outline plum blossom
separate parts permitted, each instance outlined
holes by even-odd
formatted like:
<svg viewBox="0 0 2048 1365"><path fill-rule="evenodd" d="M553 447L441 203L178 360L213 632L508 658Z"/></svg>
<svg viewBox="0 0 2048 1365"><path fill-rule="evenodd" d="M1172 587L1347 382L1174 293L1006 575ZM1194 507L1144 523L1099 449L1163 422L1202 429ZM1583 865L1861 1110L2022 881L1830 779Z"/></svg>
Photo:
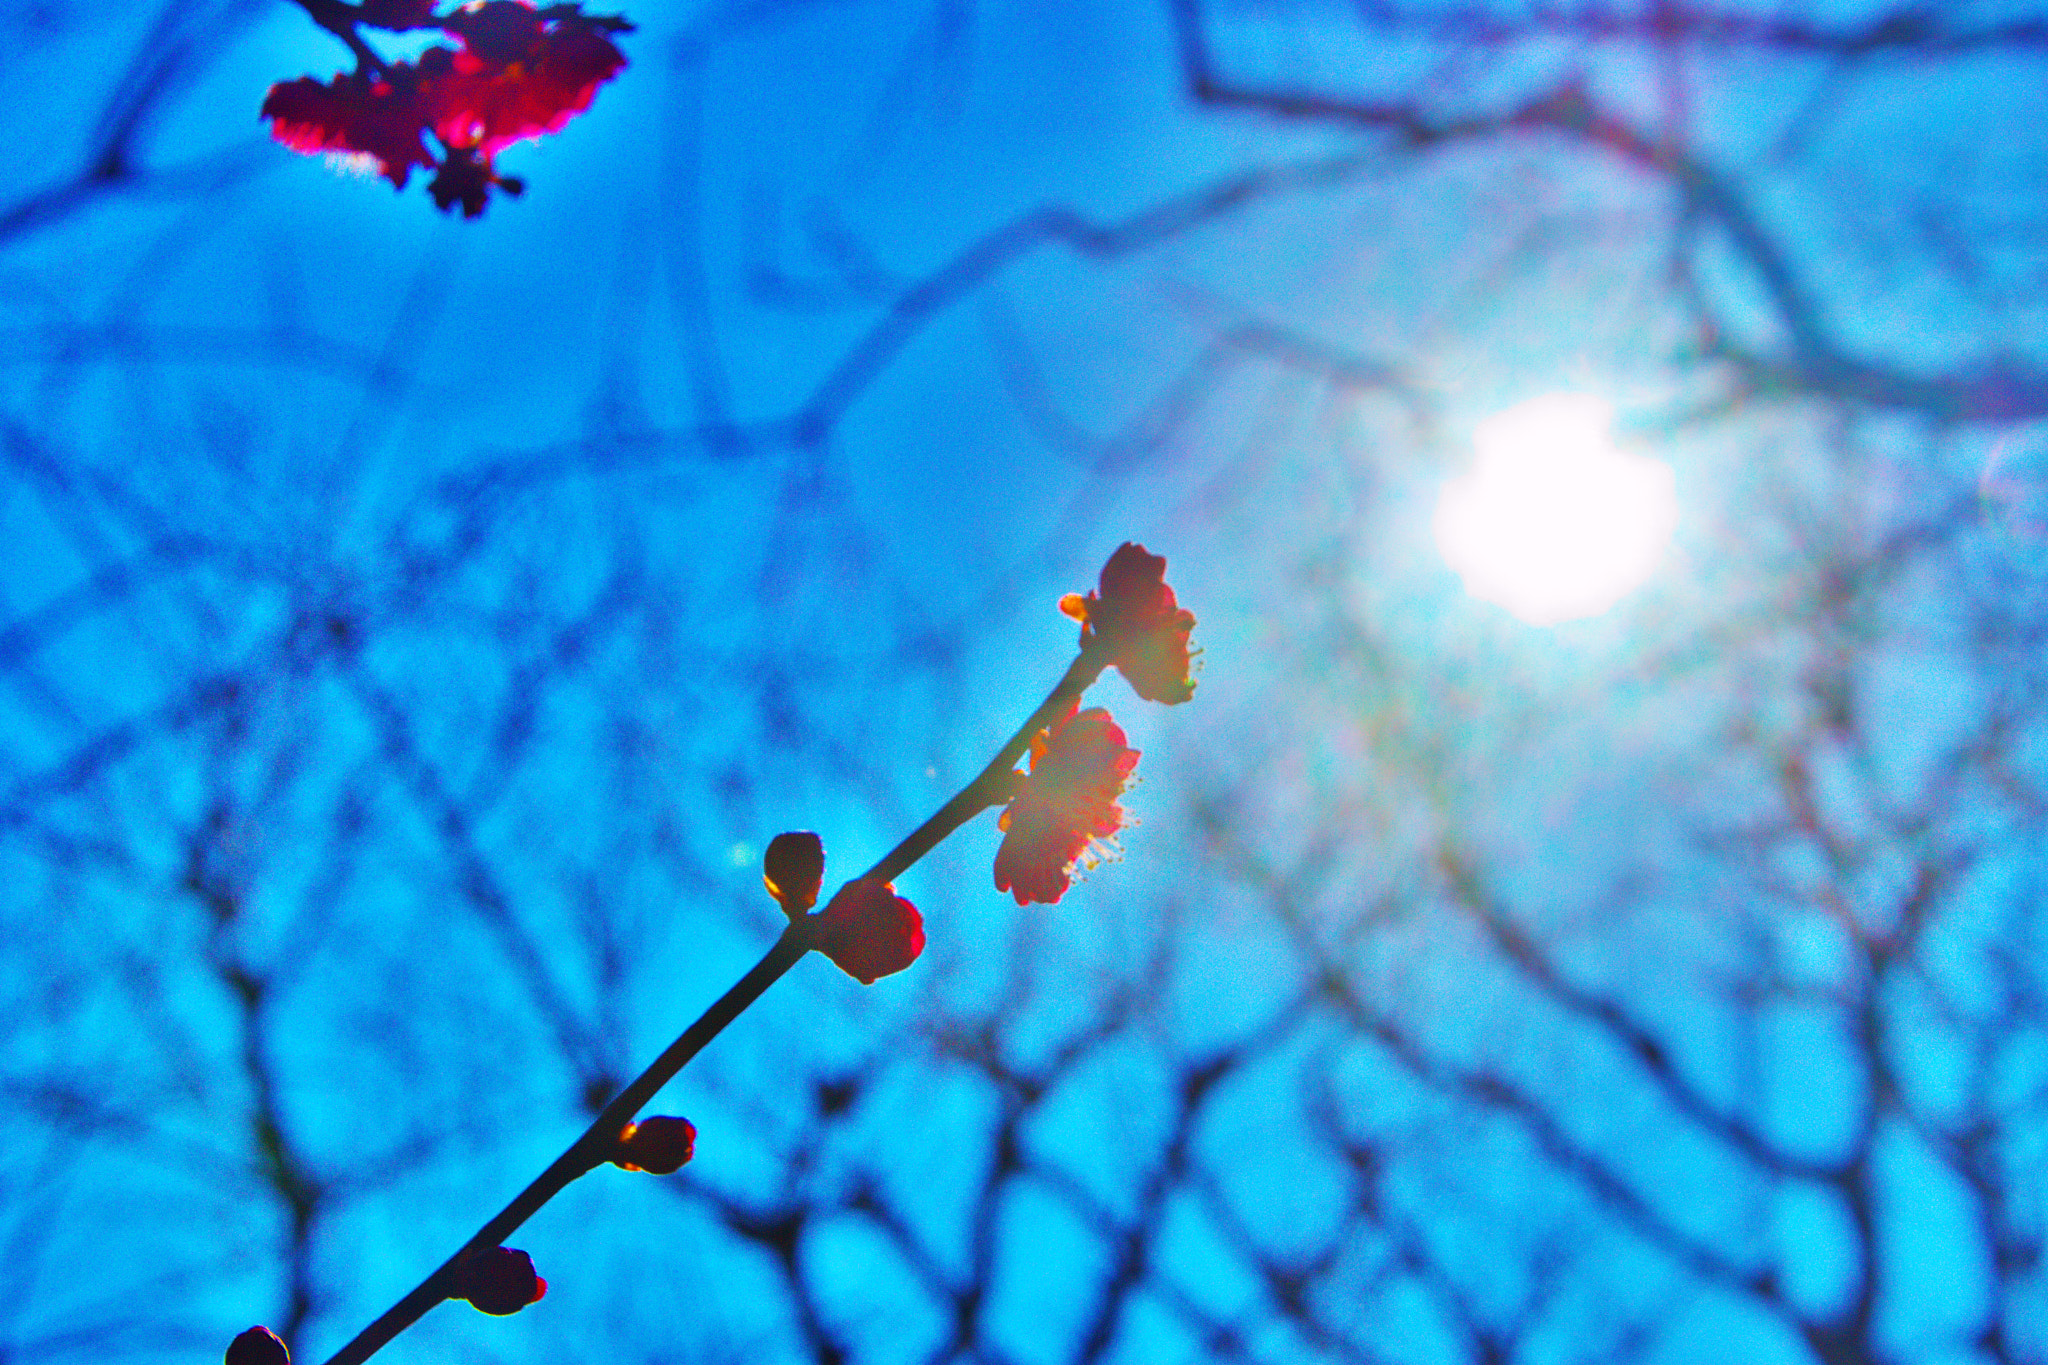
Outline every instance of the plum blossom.
<svg viewBox="0 0 2048 1365"><path fill-rule="evenodd" d="M1173 589L1164 582L1165 557L1149 554L1142 545L1127 541L1115 551L1101 572L1098 591L1067 595L1060 602L1062 612L1082 622L1081 643L1084 649L1098 643L1109 652L1109 663L1121 670L1141 698L1175 705L1190 699L1195 685L1191 677L1189 638L1196 617L1178 606Z"/></svg>
<svg viewBox="0 0 2048 1365"><path fill-rule="evenodd" d="M1030 902L1057 903L1068 887L1076 864L1095 847L1114 836L1128 819L1119 799L1141 754L1126 744L1126 735L1104 708L1079 709L1075 708L1032 739L1029 770L999 821L1005 836L994 864L996 889L1011 892L1020 906Z"/></svg>
<svg viewBox="0 0 2048 1365"><path fill-rule="evenodd" d="M306 76L271 86L259 115L272 121L272 137L294 150L309 154L326 152L369 157L379 173L402 189L414 167L432 168L437 164L422 141L429 114L412 68L400 62L374 78L361 72L341 73L325 84Z"/></svg>
<svg viewBox="0 0 2048 1365"><path fill-rule="evenodd" d="M625 65L625 58L605 35L603 21L577 13L545 18L521 0L491 0L478 8L462 10L438 22L462 41L460 49L432 48L420 59L433 91L432 124L435 133L447 146L475 148L487 158L514 142L555 132L590 105L597 88Z"/></svg>
<svg viewBox="0 0 2048 1365"><path fill-rule="evenodd" d="M597 89L627 63L608 35L632 28L621 17L584 15L576 4L557 4L540 11L525 0L482 0L436 18L431 0L377 0L364 4L353 22L393 30L439 28L459 45L430 47L414 62L380 62L354 39L363 56L357 71L339 73L324 83L308 76L272 85L260 110L276 139L297 151L363 157L399 189L415 167L435 171L429 192L444 212L460 204L466 217L481 215L493 189L517 196L524 182L496 171L495 154L514 143L555 132L590 105ZM424 139L430 132L441 147L438 157Z"/></svg>

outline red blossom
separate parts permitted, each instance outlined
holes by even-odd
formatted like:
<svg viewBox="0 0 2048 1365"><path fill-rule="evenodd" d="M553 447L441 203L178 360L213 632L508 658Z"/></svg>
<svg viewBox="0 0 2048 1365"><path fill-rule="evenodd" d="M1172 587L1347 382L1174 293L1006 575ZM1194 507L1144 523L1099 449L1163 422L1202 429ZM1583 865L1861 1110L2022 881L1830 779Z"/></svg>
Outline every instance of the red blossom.
<svg viewBox="0 0 2048 1365"><path fill-rule="evenodd" d="M413 167L434 167L422 138L429 115L412 67L397 62L376 78L360 72L341 73L325 84L306 76L271 86L259 114L272 120L272 136L301 153L332 152L372 156L380 173L402 189Z"/></svg>
<svg viewBox="0 0 2048 1365"><path fill-rule="evenodd" d="M366 66L322 82L305 77L271 86L260 113L272 121L272 135L295 150L367 156L400 189L415 166L434 170L429 193L444 211L460 205L466 217L481 215L494 189L517 196L525 188L518 178L497 174L492 158L508 145L557 131L590 104L597 88L627 63L608 35L632 29L621 17L583 15L575 4L556 4L539 11L524 0L487 0L436 19L433 0L362 0L353 22L395 30L439 27L461 45L429 47L414 63L364 61ZM429 152L424 136L431 131L445 150L439 159Z"/></svg>
<svg viewBox="0 0 2048 1365"><path fill-rule="evenodd" d="M1173 589L1164 582L1165 558L1149 554L1141 545L1127 541L1115 551L1101 572L1099 592L1067 595L1060 603L1061 611L1082 622L1081 643L1084 649L1099 639L1109 654L1108 662L1121 670L1141 698L1173 705L1190 699L1195 685L1191 677L1189 638L1196 617L1178 606Z"/></svg>
<svg viewBox="0 0 2048 1365"><path fill-rule="evenodd" d="M289 1365L289 1352L282 1340L264 1326L254 1326L235 1337L225 1353L223 1365Z"/></svg>
<svg viewBox="0 0 2048 1365"><path fill-rule="evenodd" d="M996 889L1011 891L1020 905L1035 901L1055 904L1068 888L1075 865L1097 841L1112 838L1127 820L1119 799L1141 754L1126 745L1126 735L1104 708L1077 709L1073 709L1032 740L1030 770L1000 820L1005 836L994 865Z"/></svg>
<svg viewBox="0 0 2048 1365"><path fill-rule="evenodd" d="M626 1126L620 1136L620 1155L612 1160L623 1169L661 1175L672 1174L693 1158L696 1129L689 1120L675 1116L652 1116Z"/></svg>
<svg viewBox="0 0 2048 1365"><path fill-rule="evenodd" d="M865 985L905 969L919 957L926 942L921 916L910 901L894 894L892 885L862 880L851 882L840 889L817 918L815 947Z"/></svg>
<svg viewBox="0 0 2048 1365"><path fill-rule="evenodd" d="M597 87L626 65L624 57L606 35L607 21L575 13L544 17L521 0L491 0L477 9L460 11L440 21L442 27L462 40L461 50L432 49L420 59L431 90L431 126L447 146L475 148L488 156L517 141L555 132L592 103Z"/></svg>
<svg viewBox="0 0 2048 1365"><path fill-rule="evenodd" d="M456 1266L450 1298L466 1299L481 1312L500 1316L512 1314L545 1297L547 1282L536 1274L530 1256L525 1252L500 1246L473 1256Z"/></svg>

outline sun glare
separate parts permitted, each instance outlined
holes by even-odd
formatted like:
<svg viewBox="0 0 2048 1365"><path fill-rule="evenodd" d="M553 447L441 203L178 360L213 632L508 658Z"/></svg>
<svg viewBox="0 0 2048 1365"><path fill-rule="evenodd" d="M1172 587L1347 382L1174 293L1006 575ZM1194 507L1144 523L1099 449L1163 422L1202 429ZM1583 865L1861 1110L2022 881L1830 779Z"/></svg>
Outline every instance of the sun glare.
<svg viewBox="0 0 2048 1365"><path fill-rule="evenodd" d="M1447 564L1461 576L1470 595L1498 604L1528 623L1546 626L1601 614L1650 575L1676 527L1674 473L1663 461L1614 449L1609 437L1612 408L1592 396L1557 394L1522 403L1479 424L1474 437L1477 456L1472 473L1446 482L1434 516L1434 537Z"/></svg>

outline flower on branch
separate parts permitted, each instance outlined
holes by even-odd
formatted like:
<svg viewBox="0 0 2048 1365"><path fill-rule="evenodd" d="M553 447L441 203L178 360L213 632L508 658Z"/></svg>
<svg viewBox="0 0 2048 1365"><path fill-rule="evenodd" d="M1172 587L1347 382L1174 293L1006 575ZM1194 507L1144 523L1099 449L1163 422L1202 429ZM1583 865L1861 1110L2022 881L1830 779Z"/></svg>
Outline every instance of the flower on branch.
<svg viewBox="0 0 2048 1365"><path fill-rule="evenodd" d="M817 834L806 831L793 831L777 835L769 844L763 859L764 882L768 891L791 917L805 913L815 905L820 891L825 860L822 842Z"/></svg>
<svg viewBox="0 0 2048 1365"><path fill-rule="evenodd" d="M634 1123L628 1123L620 1136L620 1155L612 1158L613 1163L628 1171L637 1171L660 1175L672 1174L693 1158L696 1127L687 1119L675 1116L653 1116Z"/></svg>
<svg viewBox="0 0 2048 1365"><path fill-rule="evenodd" d="M467 1300L480 1311L494 1315L510 1315L541 1299L546 1294L547 1282L538 1276L529 1255L525 1252L500 1246L478 1254L461 1262L454 1271L454 1285L448 1297Z"/></svg>
<svg viewBox="0 0 2048 1365"><path fill-rule="evenodd" d="M281 1339L264 1326L253 1326L235 1337L225 1353L223 1365L289 1365L289 1351Z"/></svg>
<svg viewBox="0 0 2048 1365"><path fill-rule="evenodd" d="M391 180L395 188L404 188L413 167L433 168L436 164L422 141L429 114L413 69L401 62L375 78L361 72L341 73L325 84L305 77L271 86L259 115L272 121L272 135L286 146L303 153L329 152L370 158L379 174Z"/></svg>
<svg viewBox="0 0 2048 1365"><path fill-rule="evenodd" d="M893 885L861 880L844 885L817 917L815 947L861 983L871 985L881 977L903 971L919 957L926 942L921 916L912 903L893 893Z"/></svg>
<svg viewBox="0 0 2048 1365"><path fill-rule="evenodd" d="M625 57L605 35L611 21L581 14L575 6L551 6L545 16L523 0L489 0L480 6L461 10L437 22L463 42L459 50L432 48L420 59L433 87L433 130L447 146L477 148L486 158L514 142L555 132L590 105L597 88L625 65Z"/></svg>
<svg viewBox="0 0 2048 1365"><path fill-rule="evenodd" d="M1005 836L994 863L994 879L998 891L1011 891L1020 905L1031 902L1056 903L1068 888L1075 867L1121 829L1128 816L1118 801L1141 754L1127 745L1125 733L1104 708L1078 709L1078 704L1031 741L1029 775L1019 774L1019 787L999 821Z"/></svg>
<svg viewBox="0 0 2048 1365"><path fill-rule="evenodd" d="M539 10L526 0L483 0L436 19L432 0L364 0L347 30L355 23L393 30L440 28L460 45L430 47L414 62L379 63L354 37L363 65L323 83L307 77L272 85L261 110L277 140L301 152L363 157L400 189L415 166L436 171L429 190L444 212L460 203L467 218L481 214L493 188L517 196L524 182L495 172L494 156L510 144L555 132L591 104L597 88L627 63L608 35L633 27L617 16L584 15L577 4L553 4ZM443 152L436 158L423 139L432 132Z"/></svg>
<svg viewBox="0 0 2048 1365"><path fill-rule="evenodd" d="M1059 602L1062 612L1082 622L1081 647L1105 650L1108 663L1120 669L1141 698L1171 704L1189 701L1193 692L1189 639L1196 617L1178 606L1174 591L1164 580L1165 557L1149 554L1142 545L1127 541L1114 552L1101 572L1098 591L1068 595Z"/></svg>

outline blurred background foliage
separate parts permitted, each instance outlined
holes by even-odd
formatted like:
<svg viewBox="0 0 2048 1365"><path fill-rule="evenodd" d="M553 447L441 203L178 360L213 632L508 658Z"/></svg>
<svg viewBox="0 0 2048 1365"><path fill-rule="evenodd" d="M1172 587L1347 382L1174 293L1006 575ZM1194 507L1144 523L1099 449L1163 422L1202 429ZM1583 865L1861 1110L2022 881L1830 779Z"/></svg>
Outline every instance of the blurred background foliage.
<svg viewBox="0 0 2048 1365"><path fill-rule="evenodd" d="M932 936L919 965L870 989L804 962L655 1104L699 1123L698 1159L675 1178L595 1172L523 1230L550 1295L503 1323L445 1306L388 1350L393 1361L2029 1362L2047 1358L2048 983L2040 917L2048 564L2048 7L1843 0L1118 0L715 0L630 11L629 66L565 132L501 157L531 188L469 225L270 144L255 113L269 83L347 64L297 6L265 0L0 4L0 943L0 1359L208 1360L254 1320L321 1360L461 1243L775 936L757 859L779 830L818 829L839 875L864 867L975 772L1066 664L1074 627L1054 610L1126 538L1163 552L1207 654L1196 701L1168 712L1100 686L1144 756L1124 851L1053 906L1018 909L990 885L994 820L971 827L903 879ZM1678 538L1652 581L1597 619L1538 629L1467 596L1428 542L1432 502L1492 413L1553 391L1611 401L1621 441L1676 470Z"/></svg>

